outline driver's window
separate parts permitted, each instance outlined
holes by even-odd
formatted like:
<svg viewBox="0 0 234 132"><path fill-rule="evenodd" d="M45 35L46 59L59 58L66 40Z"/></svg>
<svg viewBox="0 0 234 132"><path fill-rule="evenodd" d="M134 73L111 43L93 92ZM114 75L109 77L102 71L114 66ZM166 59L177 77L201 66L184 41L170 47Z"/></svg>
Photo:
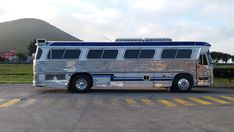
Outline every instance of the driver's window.
<svg viewBox="0 0 234 132"><path fill-rule="evenodd" d="M202 65L208 65L208 63L207 58L205 54L201 54L199 58L199 64Z"/></svg>

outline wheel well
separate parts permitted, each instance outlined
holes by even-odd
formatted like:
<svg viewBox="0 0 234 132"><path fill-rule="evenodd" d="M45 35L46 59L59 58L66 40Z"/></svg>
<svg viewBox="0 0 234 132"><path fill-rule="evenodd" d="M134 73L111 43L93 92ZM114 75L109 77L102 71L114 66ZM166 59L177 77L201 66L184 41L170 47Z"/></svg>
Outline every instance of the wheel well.
<svg viewBox="0 0 234 132"><path fill-rule="evenodd" d="M192 75L188 73L180 73L176 74L176 75L173 80L173 84L175 79L176 78L180 76L183 75L190 77L192 80L192 87L194 84L194 79Z"/></svg>
<svg viewBox="0 0 234 132"><path fill-rule="evenodd" d="M69 87L71 85L71 81L77 76L82 75L84 75L90 78L91 82L91 86L93 86L93 78L92 77L89 73L83 72L79 73L76 73L72 74L72 75L69 81Z"/></svg>

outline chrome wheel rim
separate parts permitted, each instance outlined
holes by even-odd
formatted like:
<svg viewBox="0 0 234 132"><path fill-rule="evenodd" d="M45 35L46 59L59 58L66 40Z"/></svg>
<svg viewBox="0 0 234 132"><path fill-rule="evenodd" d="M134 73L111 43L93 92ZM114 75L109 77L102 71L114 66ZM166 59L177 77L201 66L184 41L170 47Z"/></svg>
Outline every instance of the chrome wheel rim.
<svg viewBox="0 0 234 132"><path fill-rule="evenodd" d="M86 89L88 85L86 80L81 78L77 80L76 83L76 88L80 90L82 90Z"/></svg>
<svg viewBox="0 0 234 132"><path fill-rule="evenodd" d="M184 78L183 78L179 80L178 83L178 88L182 90L187 90L188 89L190 85L188 80Z"/></svg>

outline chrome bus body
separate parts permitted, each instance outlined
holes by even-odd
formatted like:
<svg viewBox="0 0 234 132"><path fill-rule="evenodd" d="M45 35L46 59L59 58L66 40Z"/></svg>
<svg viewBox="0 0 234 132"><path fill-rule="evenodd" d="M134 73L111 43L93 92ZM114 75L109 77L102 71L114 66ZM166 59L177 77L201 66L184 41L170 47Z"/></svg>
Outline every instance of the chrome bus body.
<svg viewBox="0 0 234 132"><path fill-rule="evenodd" d="M67 87L71 81L71 77L76 74L84 74L89 75L92 79L92 86L101 87L110 87L114 86L121 87L171 87L176 76L180 74L187 74L193 77L194 86L209 86L213 84L212 66L208 58L209 56L209 52L210 44L203 42L65 42L43 41L37 43L36 57L34 60L34 68L33 72L34 74L33 85L40 87ZM81 51L78 59L48 59L48 52L53 49L59 49L63 50L72 49L78 49ZM90 49L114 49L118 51L117 59L87 59L87 55ZM152 59L128 59L124 58L125 51L131 49L129 50L140 49L153 49L156 51ZM178 58L168 59L163 59L161 56L164 49L190 49L192 52L190 58L182 59ZM206 59L206 65L202 62ZM41 51L43 53L39 53L39 48Z"/></svg>

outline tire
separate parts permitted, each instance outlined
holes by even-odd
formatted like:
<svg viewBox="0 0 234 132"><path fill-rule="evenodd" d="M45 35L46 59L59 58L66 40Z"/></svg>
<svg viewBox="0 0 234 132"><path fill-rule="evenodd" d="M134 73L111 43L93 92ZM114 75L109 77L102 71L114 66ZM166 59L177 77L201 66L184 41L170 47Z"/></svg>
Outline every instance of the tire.
<svg viewBox="0 0 234 132"><path fill-rule="evenodd" d="M190 92L193 86L193 78L188 75L183 74L176 76L176 77L173 82L173 84L171 88L171 92L184 92L182 93Z"/></svg>
<svg viewBox="0 0 234 132"><path fill-rule="evenodd" d="M68 91L74 93L84 93L90 90L90 89L92 85L91 86L91 81L90 77L83 75L79 75L75 77L71 80L71 83L69 87L68 86Z"/></svg>

